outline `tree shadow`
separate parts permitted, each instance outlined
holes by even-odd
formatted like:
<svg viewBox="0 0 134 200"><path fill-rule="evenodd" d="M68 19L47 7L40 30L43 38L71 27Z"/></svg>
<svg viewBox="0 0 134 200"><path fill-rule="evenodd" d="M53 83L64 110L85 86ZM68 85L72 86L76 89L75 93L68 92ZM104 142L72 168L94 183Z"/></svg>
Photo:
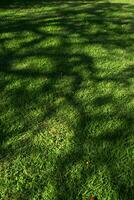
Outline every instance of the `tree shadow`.
<svg viewBox="0 0 134 200"><path fill-rule="evenodd" d="M47 119L51 119L60 109L66 103L78 113L75 120L69 124L66 119L68 126L74 133L71 142L71 149L67 151L65 150L54 159L53 169L46 175L50 178L44 180L45 175L44 168L41 172L41 176L32 181L32 186L28 188L23 185L21 192L17 193L19 199L25 198L30 199L36 193L40 191L39 198L43 198L43 191L50 180L55 190L55 199L81 199L90 196L90 191L83 197L84 186L88 183L88 180L102 168L105 168L109 173L112 190L116 191L118 195L118 199L133 199L134 195L133 184L134 171L131 165L133 161L128 152L132 147L133 127L133 112L127 108L126 104L132 101L133 97L131 91L122 99L113 93L104 95L97 91L100 83L108 83L120 88L128 90L132 87L132 80L134 77L132 65L126 66L123 70L113 74L107 74L103 77L98 74L102 70L96 66L96 58L83 50L85 47L90 49L90 46L99 45L112 56L112 49L123 50L126 54L133 53L134 48L133 29L134 24L132 15L134 6L126 4L114 4L103 1L91 2L93 1L85 2L77 1L65 4L60 2L49 3L45 1L45 7L50 6L52 11L44 13L44 9L39 15L38 11L33 17L28 15L14 18L8 17L4 22L0 21L1 33L6 35L1 40L1 51L0 68L1 78L0 80L2 91L7 91L9 96L6 104L1 108L2 114L0 129L1 159L3 163L5 159L9 162L21 153L25 157L27 152L37 152L36 147L32 145L32 139L28 136L25 140L22 136L31 131L33 138L41 134L42 129L48 129L43 124ZM77 98L77 94L82 90L86 90L86 87L91 88L84 82L88 82L93 85L94 95L93 101L89 96L85 101L81 98ZM19 8L32 5L27 1L15 1L7 5L7 1L1 1L2 8ZM41 69L38 64L33 65L32 61L37 58L51 60L51 69L46 68L45 63ZM84 163L79 176L71 177L70 171L80 163ZM17 38L21 41L19 45L13 48L8 47L7 43ZM16 141L15 149L12 144L5 147L3 144L19 136L23 139ZM42 80L41 87L30 89L31 80L36 81ZM26 59L31 59L31 61L24 67L19 64L19 68L13 65L16 60L23 64ZM41 115L33 117L29 114L32 110L37 109L41 110ZM25 35L25 31L35 36L29 41ZM11 108L13 115L6 117L5 112ZM10 119L12 116L16 116L15 122L13 118L7 127L6 118ZM130 12L130 17L123 16L118 14L119 10L121 14L126 12ZM60 98L64 99L63 105L54 101ZM50 46L44 45L51 39L56 41L54 45L50 41ZM105 112L104 106L111 106L112 110ZM19 86L15 86L14 80L20 82ZM51 27L55 28L56 25L56 31L51 30ZM37 4L41 6L44 0ZM96 32L92 30L96 25ZM115 119L119 122L115 126ZM31 2L36 5L36 0ZM10 90L10 84L14 85ZM89 160L91 160L91 166L89 166ZM43 47L39 44L43 42ZM12 123L16 128L12 127ZM46 137L44 133L42 137ZM46 165L46 160L43 164ZM44 108L42 102L45 104ZM45 159L44 153L43 158Z"/></svg>

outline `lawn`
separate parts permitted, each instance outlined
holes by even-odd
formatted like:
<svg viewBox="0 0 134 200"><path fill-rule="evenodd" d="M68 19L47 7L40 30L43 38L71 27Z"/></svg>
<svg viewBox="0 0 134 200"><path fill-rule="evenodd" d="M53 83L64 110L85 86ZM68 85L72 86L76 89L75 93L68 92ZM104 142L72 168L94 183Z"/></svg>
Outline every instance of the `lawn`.
<svg viewBox="0 0 134 200"><path fill-rule="evenodd" d="M84 1L80 0L64 1L57 0L53 1L16 0L0 0L0 7L0 200L88 200L91 194L101 200L134 200L134 195L134 4L133 0L94 0Z"/></svg>

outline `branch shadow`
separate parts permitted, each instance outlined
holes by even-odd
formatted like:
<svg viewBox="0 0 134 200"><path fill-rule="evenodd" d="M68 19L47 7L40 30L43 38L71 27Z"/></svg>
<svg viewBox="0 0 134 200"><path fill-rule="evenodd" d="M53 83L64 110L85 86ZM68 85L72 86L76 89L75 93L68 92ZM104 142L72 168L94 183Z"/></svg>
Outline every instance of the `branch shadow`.
<svg viewBox="0 0 134 200"><path fill-rule="evenodd" d="M0 22L1 30L0 34L5 34L9 33L12 35L1 39L1 48L2 52L0 60L0 70L1 76L0 80L2 92L7 91L9 96L7 103L1 109L2 115L11 108L13 113L16 116L15 123L13 119L10 123L14 123L15 129L10 129L5 120L6 116L1 119L0 131L1 157L2 162L13 160L20 152L25 155L29 151L30 153L37 150L32 144L32 139L28 138L17 141L14 149L12 145L5 146L3 144L19 136L22 136L29 131L33 133L33 137L38 136L43 128L41 123L52 118L58 111L61 105L55 105L55 99L62 98L77 112L77 117L76 121L77 125L72 123L68 125L74 133L72 140L71 138L72 148L68 152L64 152L54 159L54 169L46 175L50 178L55 189L55 199L83 199L82 195L85 185L88 181L101 167L105 167L109 173L112 189L118 193L119 199L133 199L134 195L133 182L134 173L132 166L123 167L120 161L121 157L119 146L124 154L124 166L128 160L128 166L133 158L128 159L127 153L132 146L131 142L133 135L133 112L126 107L126 103L132 101L133 97L130 91L124 99L116 98L114 94L95 96L94 100L85 102L79 99L76 94L85 87L84 82L92 81L95 92L100 83L112 83L118 87L128 89L132 86L133 72L133 65L128 66L123 70L113 75L99 76L99 70L96 66L94 56L84 52L82 49L76 50L79 44L81 48L85 46L99 45L109 52L114 48L123 50L127 53L132 53L134 49L133 28L134 22L133 17L126 17L118 16L119 9L121 13L128 12L133 13L134 6L126 4L114 4L103 1L98 1L94 3L92 1L86 2L77 1L64 4L60 8L61 1L51 3L45 1L45 5L53 7L50 13L41 13L39 18L38 11L34 16L16 17L15 21L11 16L3 22ZM18 199L28 198L29 200L35 193L40 191L39 197L42 198L44 188L46 188L48 183L44 180L45 172L41 171L43 175L32 182L32 187L27 188L23 185L24 189L18 194ZM32 59L41 58L51 60L53 66L51 70L39 68L29 63L27 68L19 67L19 69L14 66L14 62L18 59L21 63L28 58ZM15 1L7 5L7 1L1 1L1 9L20 8L24 8L27 6L32 6L29 1ZM76 166L81 162L86 163L89 158L93 164L89 167L84 163L83 167L80 171L80 177L70 178L69 170ZM22 40L19 47L9 48L6 41L15 40L16 36ZM41 87L33 90L28 89L31 80L42 80ZM30 117L29 112L36 107L42 110L42 114L34 118ZM106 124L114 122L114 117L121 123L114 129L106 129ZM23 41L24 34L26 31L35 35L35 38L30 41ZM50 38L58 39L58 45L45 46L45 44ZM113 112L100 114L103 110L103 106L109 106L113 106ZM96 133L92 134L92 127L94 124L102 129L99 134L95 128ZM15 86L10 90L10 83L14 84L14 80L20 81L20 86L16 88ZM92 113L85 104L89 104L94 110L101 109L98 114ZM60 27L59 31L48 31L47 27ZM57 82L63 83L66 78L65 86L59 86ZM97 26L96 32L92 32L92 26ZM40 99L43 99L45 106L43 107ZM42 6L44 0L37 4ZM44 42L44 46L40 46L40 42ZM67 86L68 79L72 82ZM127 25L128 29L121 28ZM46 96L51 96L46 101ZM32 4L36 4L34 1L31 1ZM124 170L127 175L124 177ZM84 18L79 16L84 14ZM16 124L18 119L19 125ZM80 37L80 41L76 40ZM22 145L24 147L21 152Z"/></svg>

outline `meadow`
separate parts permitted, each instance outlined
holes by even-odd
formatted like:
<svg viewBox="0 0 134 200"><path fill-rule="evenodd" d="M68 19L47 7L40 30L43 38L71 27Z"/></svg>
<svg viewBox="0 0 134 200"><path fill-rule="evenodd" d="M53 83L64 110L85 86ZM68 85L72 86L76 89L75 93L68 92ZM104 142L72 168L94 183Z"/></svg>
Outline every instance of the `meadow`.
<svg viewBox="0 0 134 200"><path fill-rule="evenodd" d="M57 0L53 1L19 0L0 0L0 7L0 200L88 200L90 195L96 196L98 200L134 200L134 195L134 0L92 0L86 1L78 0L65 1Z"/></svg>

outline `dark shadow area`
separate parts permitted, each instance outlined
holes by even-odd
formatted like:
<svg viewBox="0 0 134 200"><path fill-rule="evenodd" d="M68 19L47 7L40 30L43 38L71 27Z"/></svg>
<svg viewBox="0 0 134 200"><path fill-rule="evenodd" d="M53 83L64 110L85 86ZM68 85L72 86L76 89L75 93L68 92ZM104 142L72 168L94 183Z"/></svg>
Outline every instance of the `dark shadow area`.
<svg viewBox="0 0 134 200"><path fill-rule="evenodd" d="M129 89L132 85L132 79L134 79L134 69L133 65L129 65L124 69L112 75L107 73L105 76L99 76L100 69L96 68L95 57L82 51L82 47L87 46L99 45L106 51L110 52L114 49L122 50L127 53L133 53L134 49L134 37L132 37L134 25L134 18L131 13L134 13L134 6L126 4L114 4L101 1L88 2L74 1L70 3L66 2L66 6L62 5L61 1L54 1L54 5L49 0L49 6L53 6L50 11L38 13L39 11L32 16L28 15L5 17L5 21L0 20L0 34L6 34L0 40L1 57L0 58L0 93L1 97L6 87L8 92L7 97L8 101L0 109L2 114L11 109L16 118L15 120L10 116L12 120L8 126L5 118L0 119L0 156L1 162L13 160L20 152L25 157L27 152L36 154L37 149L33 146L29 137L18 141L14 149L10 143L7 149L3 144L19 136L22 136L30 130L33 134L33 138L40 134L42 129L47 129L47 125L42 125L45 120L53 118L62 106L62 104L55 104L55 100L59 98L64 98L64 101L77 112L77 116L76 123L71 122L68 126L74 133L71 150L64 152L55 158L53 170L46 175L51 178L56 191L55 195L55 199L60 200L69 199L67 200L83 199L81 191L83 187L90 177L97 173L100 168L105 166L109 173L112 189L116 191L120 200L130 200L134 199L134 172L133 167L128 165L133 162L133 158L124 170L120 159L126 159L120 157L119 146L124 153L124 157L128 156L124 150L132 146L130 139L133 135L134 127L134 116L132 111L125 107L127 103L133 99L133 94L129 93L123 98L116 97L112 93L108 95L103 94L98 96L95 95L95 99L85 102L81 99L77 98L76 94L84 87L85 82L91 81L94 86L94 92L97 92L97 86L101 83L112 83L121 88ZM40 177L38 175L32 183L32 187L26 188L24 184L21 192L17 194L19 199L30 199L35 194L41 191L47 186L48 180L45 180L45 168L43 165ZM19 8L34 5L41 6L48 1L14 1L1 0L0 5L1 9ZM13 63L17 60L23 64L27 58L31 59L44 58L51 61L53 68L49 69L42 68L38 68L38 64L33 65L30 61L24 69L21 65L17 68ZM80 162L84 162L89 157L93 164L88 168L86 164L81 170L81 177L75 180L71 179L67 171ZM113 107L113 112L108 113L100 112L98 115L96 110L109 105ZM109 123L114 123L115 118L121 123L114 129L102 129ZM41 86L30 90L30 81L41 80L43 80ZM30 112L38 108L44 113L36 117L30 117ZM19 45L10 48L7 43L15 39L22 40ZM101 129L101 133L92 134L92 129L91 124L94 124ZM49 39L57 39L58 44L50 46L45 45ZM14 84L15 80L22 83L16 88L15 86L10 89L10 84ZM27 38L26 32L35 35L30 41L25 39ZM48 152L43 149L43 157L45 165L47 161L45 156ZM119 16L118 12L123 13L130 13L130 16ZM89 103L96 112L92 113L88 108ZM96 31L92 31L92 26L96 26ZM12 199L12 195L9 191L8 197ZM128 29L122 29L127 23ZM41 199L43 194L40 192L39 197ZM44 41L44 46L39 45ZM56 26L56 30L50 30ZM80 44L79 51L76 50ZM121 175L125 173L125 178ZM126 160L123 165L127 164Z"/></svg>
<svg viewBox="0 0 134 200"><path fill-rule="evenodd" d="M50 3L50 5L53 4L60 6L60 5L65 3L70 4L75 4L75 2L77 2L81 4L81 1L80 0L76 0L74 3L74 1L66 0L24 0L26 1L20 0L11 0L13 1L7 0L1 0L0 4L0 8L2 9L6 9L19 8L23 9L23 8L27 9L25 8L30 8L32 6L38 6L40 7L47 4L49 5ZM83 4L85 4L89 2L94 3L94 0L89 0L87 1L83 1Z"/></svg>

